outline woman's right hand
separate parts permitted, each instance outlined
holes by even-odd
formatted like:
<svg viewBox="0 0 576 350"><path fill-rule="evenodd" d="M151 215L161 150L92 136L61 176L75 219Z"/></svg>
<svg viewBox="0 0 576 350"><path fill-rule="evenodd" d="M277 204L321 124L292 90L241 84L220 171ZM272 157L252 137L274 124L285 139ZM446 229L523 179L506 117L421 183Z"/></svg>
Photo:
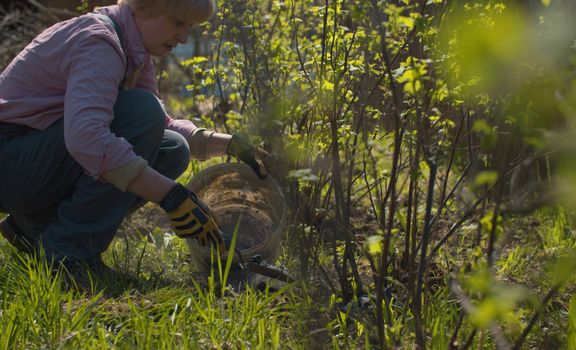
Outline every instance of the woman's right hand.
<svg viewBox="0 0 576 350"><path fill-rule="evenodd" d="M159 204L166 212L170 219L170 222L177 236L184 238L195 238L201 246L213 246L217 248L220 254L226 250L226 245L224 235L220 230L208 207L192 192L180 184L176 184L172 189Z"/></svg>

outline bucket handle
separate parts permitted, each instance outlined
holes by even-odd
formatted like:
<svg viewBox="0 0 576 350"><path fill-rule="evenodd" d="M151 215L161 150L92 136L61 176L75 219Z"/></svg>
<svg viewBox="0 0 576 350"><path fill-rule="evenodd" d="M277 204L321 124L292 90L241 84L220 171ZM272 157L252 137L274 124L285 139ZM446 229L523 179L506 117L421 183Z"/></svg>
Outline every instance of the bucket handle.
<svg viewBox="0 0 576 350"><path fill-rule="evenodd" d="M253 256L249 259L248 263L245 263L243 257L242 253L237 249L235 249L235 252L238 256L240 262L239 265L242 269L271 278L279 280L288 283L292 283L296 280L289 274L281 268L271 264L269 264L258 254Z"/></svg>

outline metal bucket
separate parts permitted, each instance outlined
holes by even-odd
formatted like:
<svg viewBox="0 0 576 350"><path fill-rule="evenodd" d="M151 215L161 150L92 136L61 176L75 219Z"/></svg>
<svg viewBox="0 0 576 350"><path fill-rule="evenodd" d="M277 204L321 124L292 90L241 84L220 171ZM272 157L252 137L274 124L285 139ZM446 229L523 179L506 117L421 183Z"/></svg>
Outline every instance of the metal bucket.
<svg viewBox="0 0 576 350"><path fill-rule="evenodd" d="M242 163L225 163L209 167L200 172L188 183L187 188L196 193L199 198L207 204L216 217L223 232L230 234L234 233L238 223L236 248L244 259L259 255L268 262L273 263L277 258L280 252L282 236L286 223L287 205L281 189L275 180L269 177L265 180L260 180L251 168ZM190 250L193 263L202 272L209 272L212 266L211 248L202 247L193 239L188 239L187 242ZM240 257L235 253L233 263L240 263Z"/></svg>

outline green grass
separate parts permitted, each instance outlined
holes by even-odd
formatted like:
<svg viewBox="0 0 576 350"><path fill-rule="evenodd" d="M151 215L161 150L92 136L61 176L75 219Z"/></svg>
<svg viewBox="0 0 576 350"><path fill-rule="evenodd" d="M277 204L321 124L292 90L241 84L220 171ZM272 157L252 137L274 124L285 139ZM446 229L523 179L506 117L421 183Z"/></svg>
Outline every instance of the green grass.
<svg viewBox="0 0 576 350"><path fill-rule="evenodd" d="M130 271L124 271L118 275L127 277L107 280L95 278L93 286L81 289L70 282L65 272L54 273L48 264L14 254L3 244L1 259L6 262L0 271L0 277L2 281L0 317L0 348L5 349L23 349L38 348L61 349L96 348L149 349L198 348L246 348L265 349L287 347L304 347L306 343L305 330L299 327L305 300L288 287L275 292L247 290L241 294L225 289L223 296L221 288L216 285L214 276L207 279L195 278L205 283L196 282L191 274L172 280L157 276L144 265L139 278L130 277ZM167 269L172 269L174 261L164 260ZM172 252L166 251L162 257L168 259ZM178 275L177 268L167 274ZM123 245L124 241L116 241L114 245ZM135 256L126 259L139 259Z"/></svg>
<svg viewBox="0 0 576 350"><path fill-rule="evenodd" d="M314 348L349 349L370 349L377 343L377 322L372 309L338 308L339 297L326 291L326 286L311 276L307 284L299 283L277 290L236 292L219 284L218 270L211 276L200 275L190 263L186 243L156 228L152 233L156 243L147 242L136 234L117 238L105 254L104 260L117 273L74 284L66 272L54 272L50 265L15 253L4 239L0 241L0 349L223 349L307 349ZM549 268L557 252L575 246L565 214L560 211L542 211L533 216L540 222L528 230L514 231L528 226L523 221L505 223L510 239L500 242L495 279L502 282L501 288L522 286L526 294L520 299L508 304L497 305L492 317L512 344L538 306L538 301L551 285ZM430 349L446 349L462 312L457 298L447 285L451 275L447 271L444 283L438 283L424 295L423 320L426 324L426 341ZM525 344L529 348L564 346L574 339L574 301L570 297L574 291L574 283L567 283L545 311ZM392 300L389 317L390 323L384 327L388 343L399 349L412 349L414 345L414 320L406 299L401 296L399 300ZM471 349L494 349L495 345L489 329L479 329L471 342ZM461 346L474 331L474 321L466 313L456 340ZM474 292L465 281L460 280L476 307L482 307L485 296L503 289ZM288 241L280 258L281 263L290 267L293 273L297 268L293 250ZM451 256L452 266L458 266L457 256ZM127 224L123 231L135 231L134 227ZM470 271L461 273L470 277Z"/></svg>

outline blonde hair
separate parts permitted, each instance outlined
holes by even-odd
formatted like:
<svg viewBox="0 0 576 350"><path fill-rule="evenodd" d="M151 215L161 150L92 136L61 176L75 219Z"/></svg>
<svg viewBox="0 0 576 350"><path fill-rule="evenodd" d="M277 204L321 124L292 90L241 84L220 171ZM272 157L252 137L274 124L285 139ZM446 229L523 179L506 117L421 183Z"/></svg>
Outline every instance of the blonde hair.
<svg viewBox="0 0 576 350"><path fill-rule="evenodd" d="M197 23L201 23L206 21L216 12L216 5L215 0L119 0L116 2L120 5L126 5L133 11L139 10L152 17L161 14L176 14L181 18L189 18L193 20Z"/></svg>

